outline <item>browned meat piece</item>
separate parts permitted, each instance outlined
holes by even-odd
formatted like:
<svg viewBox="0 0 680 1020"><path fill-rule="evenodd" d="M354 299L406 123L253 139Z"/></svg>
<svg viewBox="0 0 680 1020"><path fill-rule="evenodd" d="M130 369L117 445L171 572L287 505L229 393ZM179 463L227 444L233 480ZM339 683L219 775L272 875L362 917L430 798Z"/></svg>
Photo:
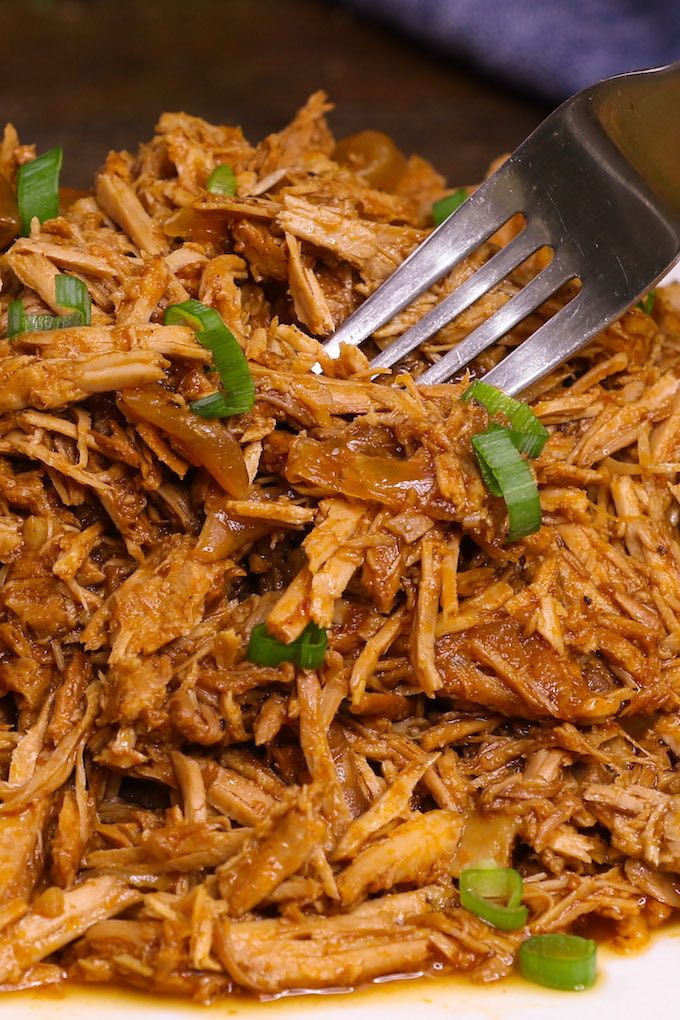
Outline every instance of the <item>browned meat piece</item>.
<svg viewBox="0 0 680 1020"><path fill-rule="evenodd" d="M335 143L323 115L332 108L323 92L319 91L311 96L292 121L283 131L269 136L257 147L251 165L260 177L264 177L277 169L304 166L304 162L310 153L319 153L330 154Z"/></svg>
<svg viewBox="0 0 680 1020"><path fill-rule="evenodd" d="M50 359L69 358L113 352L130 352L138 348L171 358L208 363L210 355L196 340L194 332L189 327L136 324L133 329L128 326L122 328L106 326L74 327L45 332L34 332L22 334L15 341L16 346L32 352L36 350L45 357Z"/></svg>
<svg viewBox="0 0 680 1020"><path fill-rule="evenodd" d="M109 173L104 173L97 178L97 198L103 210L123 229L142 252L152 256L164 252L165 245L160 231L128 184L119 176Z"/></svg>
<svg viewBox="0 0 680 1020"><path fill-rule="evenodd" d="M326 336L334 331L334 321L323 290L312 266L302 253L300 243L290 233L286 238L289 255L288 271L289 289L297 318L315 335Z"/></svg>
<svg viewBox="0 0 680 1020"><path fill-rule="evenodd" d="M321 988L328 986L333 974L340 985L351 986L398 968L413 970L429 957L429 931L413 922L404 924L404 918L416 918L429 909L428 894L424 893L387 896L367 903L347 914L316 921L312 927L308 920L298 923L283 921L228 922L218 931L217 952L227 970L240 985L260 991L273 992L292 987Z"/></svg>
<svg viewBox="0 0 680 1020"><path fill-rule="evenodd" d="M109 675L105 694L111 715L129 723L159 705L165 697L166 687L172 675L169 660L154 654L174 639L187 635L201 622L205 609L206 599L223 574L225 565L202 563L193 557L193 541L180 538L161 548L118 587L92 618L83 634L86 649L99 648L106 640L110 644Z"/></svg>
<svg viewBox="0 0 680 1020"><path fill-rule="evenodd" d="M450 811L432 811L414 818L400 825L381 840L364 848L338 877L338 887L343 904L357 903L367 892L388 890L405 883L425 884L438 874L445 874L450 870L451 862L462 830L462 818Z"/></svg>
<svg viewBox="0 0 680 1020"><path fill-rule="evenodd" d="M270 833L251 844L246 844L239 858L220 873L220 891L227 902L232 915L239 916L251 910L267 897L286 879L297 873L324 838L326 830L324 822L316 813L314 805L309 796L304 796L281 818L275 822Z"/></svg>
<svg viewBox="0 0 680 1020"><path fill-rule="evenodd" d="M244 256L254 279L258 282L269 279L284 281L288 278L288 261L283 239L275 237L267 226L254 220L244 219L234 223L230 229L235 243L235 250Z"/></svg>
<svg viewBox="0 0 680 1020"><path fill-rule="evenodd" d="M90 394L143 385L164 378L163 369L167 363L161 356L151 351L131 351L68 359L36 357L25 355L4 358L0 371L0 413L30 407L42 409L57 408L81 401Z"/></svg>
<svg viewBox="0 0 680 1020"><path fill-rule="evenodd" d="M379 282L393 271L397 266L425 237L424 233L413 228L382 224L378 225L346 217L330 209L324 209L292 196L287 196L277 222L284 231L327 251L356 267L368 281Z"/></svg>
<svg viewBox="0 0 680 1020"><path fill-rule="evenodd" d="M103 876L85 882L76 888L63 894L60 909L53 916L30 913L0 937L0 980L7 982L16 981L24 970L74 939L94 923L108 917L114 916L141 899L141 894L114 877Z"/></svg>
<svg viewBox="0 0 680 1020"><path fill-rule="evenodd" d="M3 906L9 902L18 899L25 902L29 897L43 866L43 827L45 822L48 806L47 799L37 799L23 811L0 818L0 901Z"/></svg>

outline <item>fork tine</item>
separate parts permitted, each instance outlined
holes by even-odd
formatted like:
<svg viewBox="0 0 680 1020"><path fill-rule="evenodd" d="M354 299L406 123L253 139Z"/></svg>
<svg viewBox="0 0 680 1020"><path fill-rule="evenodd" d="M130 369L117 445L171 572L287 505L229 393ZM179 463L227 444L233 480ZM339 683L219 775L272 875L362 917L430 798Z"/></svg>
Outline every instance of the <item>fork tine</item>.
<svg viewBox="0 0 680 1020"><path fill-rule="evenodd" d="M544 244L544 238L538 229L526 227L518 236L496 254L477 271L426 314L410 329L384 349L371 363L371 367L390 367L413 350L475 302Z"/></svg>
<svg viewBox="0 0 680 1020"><path fill-rule="evenodd" d="M617 318L622 311L618 308L603 321L600 317L594 320L588 313L588 297L584 287L574 299L565 306L523 343L484 376L483 380L499 388L511 395L517 394L550 372L582 347L585 343Z"/></svg>
<svg viewBox="0 0 680 1020"><path fill-rule="evenodd" d="M551 296L560 286L575 274L561 264L558 254L550 264L496 312L418 378L419 385L429 385L444 382L473 359L507 333ZM526 342L519 346L524 350Z"/></svg>
<svg viewBox="0 0 680 1020"><path fill-rule="evenodd" d="M342 325L323 346L331 357L338 357L341 342L356 346L401 311L486 240L518 210L509 200L511 193L504 188L504 167L501 167L410 255L403 261L399 267Z"/></svg>

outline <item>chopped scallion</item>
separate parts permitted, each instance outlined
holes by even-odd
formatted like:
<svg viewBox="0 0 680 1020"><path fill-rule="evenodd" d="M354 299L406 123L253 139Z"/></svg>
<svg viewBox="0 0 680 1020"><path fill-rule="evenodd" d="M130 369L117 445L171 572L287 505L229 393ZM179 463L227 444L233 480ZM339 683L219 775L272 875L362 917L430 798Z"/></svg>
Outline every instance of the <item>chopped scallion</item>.
<svg viewBox="0 0 680 1020"><path fill-rule="evenodd" d="M86 286L81 280L73 276L65 274L60 274L55 279L55 289L56 303L61 307L68 308L69 312L80 317L79 325L91 325L91 298Z"/></svg>
<svg viewBox="0 0 680 1020"><path fill-rule="evenodd" d="M465 202L468 196L465 189L461 188L433 203L432 208L432 215L435 226L439 226L455 211Z"/></svg>
<svg viewBox="0 0 680 1020"><path fill-rule="evenodd" d="M206 184L207 191L215 194L236 195L236 180L233 168L227 164L223 164L217 166L208 177Z"/></svg>
<svg viewBox="0 0 680 1020"><path fill-rule="evenodd" d="M298 657L298 663L302 669L313 669L318 667L323 663L327 644L327 631L310 621L299 639L300 643Z"/></svg>
<svg viewBox="0 0 680 1020"><path fill-rule="evenodd" d="M521 974L525 979L546 987L562 990L585 990L594 984L597 972L596 945L594 941L578 936L552 933L533 936L522 943L519 952L519 965Z"/></svg>
<svg viewBox="0 0 680 1020"><path fill-rule="evenodd" d="M213 359L226 392L223 416L246 413L253 407L255 396L254 383L244 354L230 330L224 324L220 329L203 331L197 334L198 341L213 354Z"/></svg>
<svg viewBox="0 0 680 1020"><path fill-rule="evenodd" d="M528 464L519 452L508 430L493 423L487 430L470 438L485 483L493 495L500 495L506 503L509 521L508 541L513 541L538 530L541 522L541 509L537 485Z"/></svg>
<svg viewBox="0 0 680 1020"><path fill-rule="evenodd" d="M81 312L75 312L64 315L55 316L47 315L27 316L27 330L31 330L40 331L74 327L83 325Z"/></svg>
<svg viewBox="0 0 680 1020"><path fill-rule="evenodd" d="M17 173L17 200L21 222L21 234L27 236L30 232L32 218L37 217L40 224L59 215L59 178L63 156L62 147L55 147L37 158L20 166Z"/></svg>
<svg viewBox="0 0 680 1020"><path fill-rule="evenodd" d="M463 907L494 927L504 930L515 930L525 925L529 910L521 904L523 884L520 874L515 869L492 867L464 869L460 874L459 885L460 900Z"/></svg>
<svg viewBox="0 0 680 1020"><path fill-rule="evenodd" d="M215 419L228 416L232 413L223 395L216 391L203 397L191 402L189 406L193 412L204 418L210 418Z"/></svg>
<svg viewBox="0 0 680 1020"><path fill-rule="evenodd" d="M222 318L217 310L193 298L179 304L168 306L164 315L164 324L169 325L173 324L180 325L188 325L197 333L225 328Z"/></svg>
<svg viewBox="0 0 680 1020"><path fill-rule="evenodd" d="M655 289L651 289L642 300L638 302L638 307L648 315L651 315L653 311L656 299L656 293Z"/></svg>
<svg viewBox="0 0 680 1020"><path fill-rule="evenodd" d="M8 309L7 330L9 339L13 339L21 333L46 331L82 325L82 316L80 312L59 316L54 316L44 313L32 315L26 315L23 302L21 299L10 302Z"/></svg>
<svg viewBox="0 0 680 1020"><path fill-rule="evenodd" d="M505 394L497 388L478 380L474 380L461 398L466 402L473 398L484 407L490 415L501 413L509 420L509 432L516 448L530 457L539 456L550 434L535 415L528 405Z"/></svg>
<svg viewBox="0 0 680 1020"><path fill-rule="evenodd" d="M246 358L237 341L216 310L193 299L180 304L169 306L164 314L164 323L188 325L195 330L198 341L211 352L226 394L211 395L193 403L200 405L193 410L205 417L224 417L244 413L252 409L255 399L255 388ZM216 396L221 396L221 403L217 403Z"/></svg>
<svg viewBox="0 0 680 1020"><path fill-rule="evenodd" d="M266 666L277 666L284 662L296 660L298 653L298 642L287 644L281 642L269 633L264 623L256 626L251 632L247 652L247 659L257 665Z"/></svg>
<svg viewBox="0 0 680 1020"><path fill-rule="evenodd" d="M54 316L46 313L26 315L22 299L15 300L9 303L7 324L8 338L12 339L24 332L45 331L91 324L91 298L85 285L81 280L66 274L61 274L55 277L55 298L57 304L71 310L67 314Z"/></svg>
<svg viewBox="0 0 680 1020"><path fill-rule="evenodd" d="M257 625L251 633L247 651L247 659L257 665L268 666L277 666L284 662L294 662L304 669L316 669L323 663L327 644L327 633L311 621L297 640L289 644L283 643L271 635L264 624Z"/></svg>
<svg viewBox="0 0 680 1020"><path fill-rule="evenodd" d="M12 339L21 333L25 331L25 314L23 300L12 300L8 307L7 326L8 338Z"/></svg>

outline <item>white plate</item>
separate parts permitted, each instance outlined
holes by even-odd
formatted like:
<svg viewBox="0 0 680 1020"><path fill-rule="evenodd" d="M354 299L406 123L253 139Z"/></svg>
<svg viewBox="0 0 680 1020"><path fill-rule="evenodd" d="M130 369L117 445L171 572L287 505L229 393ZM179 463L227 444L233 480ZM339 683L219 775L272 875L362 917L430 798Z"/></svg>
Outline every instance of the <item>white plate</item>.
<svg viewBox="0 0 680 1020"><path fill-rule="evenodd" d="M516 979L480 987L462 979L448 978L393 981L351 994L329 994L286 997L265 1003L253 1002L241 997L226 1000L208 1009L170 999L150 998L109 989L57 989L40 993L0 994L0 1017L4 1020L156 1020L212 1020L216 1013L241 1020L262 1020L264 1012L275 1020L332 1020L382 1020L386 1012L391 1020L433 1020L447 1016L459 1020L639 1020L641 1014L665 1020L677 1014L680 997L680 926L658 934L647 951L627 957L599 949L599 978L593 989L580 993L558 993L538 988ZM680 282L680 264L666 278L663 283Z"/></svg>

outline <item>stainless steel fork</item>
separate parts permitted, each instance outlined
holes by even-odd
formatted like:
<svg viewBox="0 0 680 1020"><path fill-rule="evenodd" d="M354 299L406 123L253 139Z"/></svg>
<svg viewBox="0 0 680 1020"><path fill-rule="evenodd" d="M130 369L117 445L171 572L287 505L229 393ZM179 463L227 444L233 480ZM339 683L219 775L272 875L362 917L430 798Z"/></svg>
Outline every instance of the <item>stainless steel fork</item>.
<svg viewBox="0 0 680 1020"><path fill-rule="evenodd" d="M582 284L570 301L483 377L508 394L518 393L559 365L624 312L664 275L680 256L680 64L613 77L580 92L552 113L494 174L422 243L324 345L329 354L337 357L340 343L360 344L484 242L517 212L527 220L521 232L476 272L373 360L372 367L393 365L470 306L543 245L553 248L553 260L510 300L419 377L419 384L443 383L518 324L568 281L578 277Z"/></svg>

